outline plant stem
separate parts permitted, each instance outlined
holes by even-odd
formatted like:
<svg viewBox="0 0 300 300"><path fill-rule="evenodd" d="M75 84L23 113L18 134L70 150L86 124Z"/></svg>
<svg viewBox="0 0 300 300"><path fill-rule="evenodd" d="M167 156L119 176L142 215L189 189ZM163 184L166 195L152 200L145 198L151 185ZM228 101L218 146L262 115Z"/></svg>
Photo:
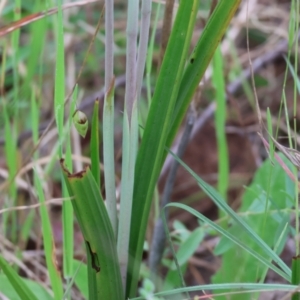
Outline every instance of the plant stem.
<svg viewBox="0 0 300 300"><path fill-rule="evenodd" d="M113 57L114 53L113 44L114 35L113 37L114 24L113 15L114 11L113 0L105 0L105 76L105 96L103 114L103 149L104 171L105 180L106 202L108 212L112 225L116 237L117 235L117 214L116 205L115 182L114 148L114 94Z"/></svg>

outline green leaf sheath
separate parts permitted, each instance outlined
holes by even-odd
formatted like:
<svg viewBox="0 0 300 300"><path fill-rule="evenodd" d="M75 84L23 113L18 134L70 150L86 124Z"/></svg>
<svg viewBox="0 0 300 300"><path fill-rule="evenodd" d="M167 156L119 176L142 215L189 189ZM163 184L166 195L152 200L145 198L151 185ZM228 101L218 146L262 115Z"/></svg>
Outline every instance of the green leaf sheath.
<svg viewBox="0 0 300 300"><path fill-rule="evenodd" d="M117 300L124 299L123 287L122 286L120 270L118 262L115 238L111 224L106 208L100 193L99 186L96 182L92 173L88 167L84 170L75 174L70 174L63 165L63 160L60 161L64 172L64 176L70 195L74 197L72 201L74 211L76 216L85 240L88 258L89 282L89 299L115 299Z"/></svg>

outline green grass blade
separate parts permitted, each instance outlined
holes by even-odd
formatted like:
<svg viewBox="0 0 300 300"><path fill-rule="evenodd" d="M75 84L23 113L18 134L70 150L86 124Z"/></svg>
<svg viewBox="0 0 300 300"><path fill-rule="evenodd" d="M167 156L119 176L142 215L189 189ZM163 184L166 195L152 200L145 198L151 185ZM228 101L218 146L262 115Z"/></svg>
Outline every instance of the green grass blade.
<svg viewBox="0 0 300 300"><path fill-rule="evenodd" d="M220 47L218 47L215 53L213 60L213 73L212 78L216 91L216 102L217 102L215 114L215 120L216 134L218 149L218 190L223 198L227 199L227 192L229 181L229 163L228 150L226 136L225 128L226 124L226 89L224 80L223 67L223 58L221 52Z"/></svg>
<svg viewBox="0 0 300 300"><path fill-rule="evenodd" d="M4 126L5 136L5 153L6 161L8 166L9 174L10 187L9 189L10 195L14 200L16 197L16 193L17 193L15 181L14 182L13 178L17 171L17 160L15 159L17 156L17 150L16 139L14 138L15 134L15 130L14 125L10 124L9 114L6 106L3 101Z"/></svg>
<svg viewBox="0 0 300 300"><path fill-rule="evenodd" d="M235 45L234 41L230 40L230 38L229 37L230 48L230 52L233 62L231 66L231 71L234 75L234 78L240 78L241 80L241 88L242 88L246 98L251 106L254 112L255 110L255 104L254 91L253 93L251 82L248 81L243 75L243 67L239 57L238 51Z"/></svg>
<svg viewBox="0 0 300 300"><path fill-rule="evenodd" d="M91 170L97 184L98 184L99 188L101 187L100 178L100 162L99 155L100 151L99 146L99 100L96 100L94 106L92 119L91 134L91 143L90 147L91 151L90 157L91 155Z"/></svg>
<svg viewBox="0 0 300 300"><path fill-rule="evenodd" d="M9 174L9 178L10 184L9 191L11 199L16 199L17 190L15 182L13 179L17 171L17 160L15 159L17 156L17 147L16 142L17 132L15 124L10 124L10 117L7 106L3 96L2 101L3 107L2 114L4 114L4 120L5 148L5 153L6 161L8 166ZM19 45L20 33L19 29L12 33L11 38L11 45L13 53L12 58L13 84L12 94L13 92L12 101L13 105L15 106L13 110L13 118L18 118L19 110L17 103L19 94L19 73L18 68L20 53ZM13 12L14 20L15 21L21 18L21 0L16 0L14 3L14 8ZM12 237L15 241L16 229L16 217L15 213L12 213ZM3 72L5 71L5 67L7 63L7 58L4 54L3 65ZM6 77L4 72L3 77Z"/></svg>
<svg viewBox="0 0 300 300"><path fill-rule="evenodd" d="M17 156L17 148L16 141L14 137L14 127L11 126L10 121L8 108L5 97L3 95L1 103L2 114L4 121L4 131L5 145L4 150L6 162L8 167L9 175L8 179L9 185L9 194L12 199L16 199L17 190L15 181L13 179L14 174L16 174L17 170L17 160L15 159ZM4 89L5 75L7 63L7 50L8 46L4 43L2 56L1 75L1 88ZM2 226L2 231L5 236L8 228L8 219L9 215L5 214L3 217ZM12 232L12 238L15 234L16 230L16 223L12 222L11 230ZM15 214L12 214L12 218L14 218Z"/></svg>
<svg viewBox="0 0 300 300"><path fill-rule="evenodd" d="M154 294L153 296L160 297L169 296L179 294L186 292L198 292L202 291L221 290L236 290L242 294L245 293L261 291L281 291L292 292L299 289L298 285L278 284L270 284L262 283L264 284L256 283L226 283L222 284L213 284L201 285L189 287L184 288L174 289L170 291L165 291ZM143 297L137 297L135 298L131 298L131 300L143 300ZM217 295L212 295L215 296Z"/></svg>
<svg viewBox="0 0 300 300"><path fill-rule="evenodd" d="M219 42L227 29L228 25L240 3L240 0L229 0L225 1L220 1L215 9L206 26L190 58L182 79L176 103L176 107L173 116L173 123L170 129L167 145L171 145L172 142L185 115L190 102L209 63Z"/></svg>
<svg viewBox="0 0 300 300"><path fill-rule="evenodd" d="M118 300L124 298L121 276L118 261L115 237L109 217L104 203L100 193L99 186L96 182L92 173L89 168L73 175L68 172L63 166L63 160L61 160L61 164L64 171L64 176L69 192L74 198L72 201L73 207L85 241L88 259L89 279L89 299L114 299Z"/></svg>
<svg viewBox="0 0 300 300"><path fill-rule="evenodd" d="M38 300L35 296L34 294L27 286L12 267L10 266L2 256L0 256L0 267L1 269L7 277L14 288L22 300Z"/></svg>
<svg viewBox="0 0 300 300"><path fill-rule="evenodd" d="M41 180L40 182L40 177L35 171L34 178L35 184L40 204L40 212L42 224L42 229L44 249L46 258L46 262L51 284L54 294L54 299L61 300L63 296L63 288L62 283L61 276L56 264L54 243L53 236L54 236L52 230L47 208L45 205L45 198L43 190Z"/></svg>
<svg viewBox="0 0 300 300"><path fill-rule="evenodd" d="M271 137L273 137L272 119L271 113L269 108L267 108L267 127L269 135L268 134L269 150L269 155L271 160L273 161L274 157L274 145L273 141Z"/></svg>
<svg viewBox="0 0 300 300"><path fill-rule="evenodd" d="M72 274L72 266L71 262L73 258L73 244L74 240L73 235L74 235L73 224L73 217L72 212L73 214L72 204L68 201L64 201L63 205L62 206L62 227L63 233L62 231L63 237L63 274L64 278L68 281L71 278ZM68 191L65 182L62 181L62 193L63 197L69 197Z"/></svg>
<svg viewBox="0 0 300 300"><path fill-rule="evenodd" d="M9 116L8 111L6 106L3 101L4 126L5 136L5 158L7 163L9 174L8 181L9 179L9 193L10 201L11 205L16 205L15 200L17 197L17 187L15 182L14 177L17 172L17 161L16 157L18 157L17 153L17 147L15 135L16 133L16 128L14 124L10 124ZM12 240L16 243L17 237L17 225L16 212L12 211L10 215L12 221L10 225L11 235ZM8 225L7 220L8 222L8 213L3 219L3 230L4 234L7 233Z"/></svg>
<svg viewBox="0 0 300 300"><path fill-rule="evenodd" d="M20 61L21 47L19 47L20 41L20 29L18 29L12 33L11 38L11 42L13 53L12 59L13 81L13 103L16 104L15 107L13 114L14 114L14 117L18 118L19 116L19 106L17 105L20 92L19 86L19 82L20 78L18 64L19 66ZM14 2L14 8L13 12L14 16L14 21L20 20L21 16L21 10L22 12L21 5L21 0L17 0L15 1Z"/></svg>
<svg viewBox="0 0 300 300"><path fill-rule="evenodd" d="M58 131L60 143L61 143L59 156L62 157L63 128L64 126L64 108L65 86L65 71L64 64L65 66L64 57L64 39L63 22L62 5L62 1L60 0L58 2L57 26L57 37L56 58L55 79L54 102L54 107L56 123Z"/></svg>
<svg viewBox="0 0 300 300"><path fill-rule="evenodd" d="M144 239L151 201L155 185L160 171L161 163L167 136L173 116L173 111L184 66L196 17L199 0L181 1L178 10L173 29L161 68L146 124L140 149L138 154L135 172L134 192L131 223L131 231L129 251L129 259L127 287L127 295L134 295L136 291Z"/></svg>
<svg viewBox="0 0 300 300"><path fill-rule="evenodd" d="M22 83L21 90L22 95L25 99L29 95L32 90L36 90L33 88L32 81L36 73L37 68L41 69L46 66L41 65L40 67L39 64L43 56L44 52L45 43L47 35L48 23L46 18L41 18L43 19L37 21L29 26L30 30L30 54L26 63L27 71L26 75L24 78L24 83ZM35 1L33 11L37 12L39 11L43 11L47 10L45 1Z"/></svg>

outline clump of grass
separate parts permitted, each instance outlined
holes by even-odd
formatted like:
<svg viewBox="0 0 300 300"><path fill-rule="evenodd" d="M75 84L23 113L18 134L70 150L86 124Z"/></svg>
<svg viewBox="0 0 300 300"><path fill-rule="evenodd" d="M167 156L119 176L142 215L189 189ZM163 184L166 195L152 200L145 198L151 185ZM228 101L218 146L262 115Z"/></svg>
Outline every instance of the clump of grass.
<svg viewBox="0 0 300 300"><path fill-rule="evenodd" d="M241 1L235 0L219 1L190 55L189 50L199 7L199 0L180 1L166 48L162 47L163 57L152 95L150 78L155 32L149 43L149 33L152 5L151 1L143 1L140 9L138 0L128 1L126 48L126 87L124 99L122 149L122 178L119 216L117 208L114 136L115 84L114 65L115 59L114 46L114 9L112 1L105 1L105 72L104 76L105 96L103 107L103 124L99 123L99 101L95 99L90 136L91 167L72 173L72 144L70 136L72 116L77 116L78 110L75 104L81 93L73 87L70 109L65 109L70 95L66 95L65 68L65 33L62 1L59 1L51 29L55 38L54 105L53 109L58 137L48 165L43 171L38 163L39 156L37 151L31 157L35 164L32 198L39 199L44 250L52 291L47 295L53 299L72 298L70 287L75 279L74 260L74 228L73 209L83 235L87 259L87 279L83 294L88 293L90 299L124 299L136 297L146 232L153 195L165 158L184 118L199 83L213 56L213 82L216 88L217 109L215 119L219 158L218 192L201 179L175 155L175 159L189 171L202 189L218 206L222 216L229 218L233 224L231 229L221 226L183 204L168 204L165 209L175 207L186 210L200 220L201 225L205 224L226 237L224 244L230 242L245 250L251 263L254 257L261 265L262 279L269 268L289 282L291 278L291 269L277 256L287 236L287 225L282 223L277 245L268 244L256 229L231 209L225 201L229 182L229 167L225 130L225 87L221 52L218 45ZM62 202L63 244L63 276L59 274L49 214L45 206L47 191L44 185L47 173L53 172L53 166L60 158L61 164L57 177L61 186L62 196L70 200ZM233 283L217 282L213 284L186 288L181 272L188 259L182 250L175 252L165 221L166 231L175 260L176 271L181 277L181 288L155 294L151 284L146 282L145 287L149 287L149 295L160 297L186 293L196 290L233 290L258 291L264 289L277 289L294 291L298 282L293 281L293 285L277 285ZM7 199L15 199L17 194L16 175L20 166L15 158L19 151L16 140L19 131L17 122L21 115L19 106L10 116L3 96L5 135L5 155L9 172ZM28 76L21 88L30 95L31 123L34 144L39 146L38 133L40 119L38 98L43 91L31 83L37 67L37 60L29 58ZM20 44L20 31L16 30L12 35L11 45L15 52L11 62L13 73L13 87L10 99L16 103L21 94L19 73L22 51ZM26 283L0 255L0 266L21 299L35 299ZM143 128L139 128L139 110L146 60L147 95L149 107ZM46 40L36 42L36 38L49 31L49 23L39 27L31 26L36 53L46 51ZM3 217L4 233L12 223L12 238L17 240L16 216L13 212L10 217ZM204 235L198 236L196 231L181 245L183 250L192 244L194 249ZM102 191L99 153L103 148L105 203ZM267 211L269 203L266 196L265 211L256 214L265 214L262 224L265 232L268 218L275 217ZM80 118L77 128L80 134L85 135L88 123ZM21 2L17 1L14 8L14 20L20 19ZM246 235L245 240L236 237L233 230L238 227ZM4 48L2 74L6 72L5 61L8 48ZM40 67L38 72L39 84L43 85L42 77L44 69ZM103 145L100 145L99 126L103 128ZM153 4L159 17L160 4ZM63 287L63 277L66 281L68 288ZM3 74L1 89L5 90ZM46 8L41 5L36 8L40 10ZM267 196L272 193L266 188ZM28 218L32 227L33 219ZM223 254L224 261L229 257ZM93 39L97 37L97 30Z"/></svg>

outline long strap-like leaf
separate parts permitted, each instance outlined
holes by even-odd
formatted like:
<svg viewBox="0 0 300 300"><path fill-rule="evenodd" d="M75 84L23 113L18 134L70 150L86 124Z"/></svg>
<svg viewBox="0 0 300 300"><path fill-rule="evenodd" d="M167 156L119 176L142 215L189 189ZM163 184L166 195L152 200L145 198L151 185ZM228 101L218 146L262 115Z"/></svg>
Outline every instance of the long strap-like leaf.
<svg viewBox="0 0 300 300"><path fill-rule="evenodd" d="M131 232L129 250L129 259L126 296L134 296L136 291L146 229L153 191L166 154L165 146L171 143L180 125L194 92L202 77L213 55L216 48L241 0L221 0L206 27L190 59L183 76L183 66L185 62L188 49L198 7L198 0L189 1L180 1L180 4L161 68L151 105L141 145L139 150L136 164L134 194L131 223Z"/></svg>
<svg viewBox="0 0 300 300"><path fill-rule="evenodd" d="M174 113L172 126L170 126L170 132L168 137L167 146L170 146L186 113L191 100L214 54L216 49L241 1L242 0L221 0L215 9L190 57L182 79L176 102L176 105Z"/></svg>

